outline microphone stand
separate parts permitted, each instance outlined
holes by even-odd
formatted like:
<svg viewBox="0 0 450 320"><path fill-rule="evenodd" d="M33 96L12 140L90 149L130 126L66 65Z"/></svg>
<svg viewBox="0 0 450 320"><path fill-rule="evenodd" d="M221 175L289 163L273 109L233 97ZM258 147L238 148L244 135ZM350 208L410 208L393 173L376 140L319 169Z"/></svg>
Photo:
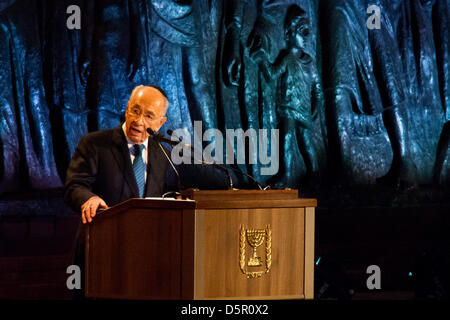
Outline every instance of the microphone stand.
<svg viewBox="0 0 450 320"><path fill-rule="evenodd" d="M183 190L184 188L181 182L181 179L179 173L171 159L168 155L164 148L161 144L160 140L161 140L165 141L161 138L166 138L162 135L160 134L155 132L149 128L148 127L147 131L152 137L155 142L156 142L167 159L172 167L177 176L177 183L179 191Z"/></svg>
<svg viewBox="0 0 450 320"><path fill-rule="evenodd" d="M172 146L177 145L181 142L182 144L182 140L176 141L174 141L167 137L148 128L147 131L157 142L167 158L171 164L178 177L179 181L181 181L180 177L172 161L165 151L160 142L161 141L165 142ZM214 163L209 163L202 160L202 164L215 166L216 167L222 170L226 173L228 181L228 188L229 190L233 190L233 183L232 178L227 168L224 166ZM184 146L191 149L194 153L195 155L195 149L193 146L186 144L183 143L183 147Z"/></svg>
<svg viewBox="0 0 450 320"><path fill-rule="evenodd" d="M203 160L202 159L202 164L208 165L212 165L221 169L225 171L227 175L227 177L229 181L229 190L233 190L233 183L230 175L228 169L229 168L236 172L246 176L256 184L260 190L266 190L270 188L270 186L265 187L263 188L261 184L253 177L250 175L235 168L211 162L207 162ZM171 145L175 145L179 143L183 143L183 145L184 146L192 150L195 155L195 149L192 145L186 144L177 136L174 134L172 130L167 130L167 132L170 136L174 136L179 141L174 141L168 138L167 138L160 134L162 136L166 139L169 140Z"/></svg>
<svg viewBox="0 0 450 320"><path fill-rule="evenodd" d="M211 165L222 170L226 173L228 182L228 190L234 190L232 177L228 170L225 166L219 164L207 162L201 159L201 163L205 165ZM182 143L184 147L191 149L194 154L194 156L196 151L194 147L194 146L187 144L184 143L175 135L173 133L171 130L167 130L168 134L172 136L172 135L179 140L178 141L174 141L161 135L162 136L166 139L169 140L171 145L177 145L180 143Z"/></svg>

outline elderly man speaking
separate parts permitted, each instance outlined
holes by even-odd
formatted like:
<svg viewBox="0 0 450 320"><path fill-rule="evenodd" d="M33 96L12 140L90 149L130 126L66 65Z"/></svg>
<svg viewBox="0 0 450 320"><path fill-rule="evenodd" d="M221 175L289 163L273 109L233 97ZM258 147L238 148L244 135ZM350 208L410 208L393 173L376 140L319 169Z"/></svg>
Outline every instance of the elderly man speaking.
<svg viewBox="0 0 450 320"><path fill-rule="evenodd" d="M168 100L166 95L160 88L140 85L134 89L128 102L125 117L125 121L122 125L112 129L89 133L81 138L71 160L67 173L65 188L65 201L73 210L81 212L82 223L91 222L99 207L107 208L130 198L153 196L161 196L166 190L166 172L168 164L167 160L155 141L149 139L148 128L158 131L167 119L166 114L168 106Z"/></svg>

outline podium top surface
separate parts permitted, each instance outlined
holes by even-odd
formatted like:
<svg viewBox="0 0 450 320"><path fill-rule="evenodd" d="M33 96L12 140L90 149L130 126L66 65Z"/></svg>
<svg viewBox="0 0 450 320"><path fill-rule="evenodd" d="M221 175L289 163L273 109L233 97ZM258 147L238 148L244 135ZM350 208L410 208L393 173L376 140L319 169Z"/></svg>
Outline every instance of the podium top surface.
<svg viewBox="0 0 450 320"><path fill-rule="evenodd" d="M317 207L317 199L298 199L298 190L293 189L275 190L203 190L190 189L182 191L182 194L196 201L196 209L245 208L297 207Z"/></svg>
<svg viewBox="0 0 450 320"><path fill-rule="evenodd" d="M254 199L252 200L261 199L267 200L272 199L272 200L279 199L298 199L298 190L294 189L272 190L241 190L237 189L231 190L208 190L188 189L182 191L182 194L187 195L191 199L197 200L210 199L244 199Z"/></svg>
<svg viewBox="0 0 450 320"><path fill-rule="evenodd" d="M110 215L124 211L131 208L140 208L144 209L146 208L150 208L159 209L157 208L166 209L195 209L195 201L189 200L163 199L155 199L135 198L131 198L107 209L99 212L101 216L101 214L106 212Z"/></svg>
<svg viewBox="0 0 450 320"><path fill-rule="evenodd" d="M193 210L198 209L209 209L270 208L309 207L317 207L317 199L298 199L298 190L201 190L189 189L181 192L191 200L161 199L150 199L132 198L101 212L100 215L107 212L109 216L132 208L175 209Z"/></svg>

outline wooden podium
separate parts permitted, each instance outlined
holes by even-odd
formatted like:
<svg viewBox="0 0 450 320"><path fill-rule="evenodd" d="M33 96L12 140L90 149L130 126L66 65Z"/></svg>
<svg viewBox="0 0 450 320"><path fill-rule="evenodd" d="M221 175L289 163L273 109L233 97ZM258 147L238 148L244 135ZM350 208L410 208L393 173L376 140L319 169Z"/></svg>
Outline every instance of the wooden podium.
<svg viewBox="0 0 450 320"><path fill-rule="evenodd" d="M315 199L297 199L298 190L236 190L204 191L186 190L185 194L195 201L177 200L131 199L102 212L87 226L86 239L86 296L93 298L134 299L312 299L314 279L314 212L317 203Z"/></svg>

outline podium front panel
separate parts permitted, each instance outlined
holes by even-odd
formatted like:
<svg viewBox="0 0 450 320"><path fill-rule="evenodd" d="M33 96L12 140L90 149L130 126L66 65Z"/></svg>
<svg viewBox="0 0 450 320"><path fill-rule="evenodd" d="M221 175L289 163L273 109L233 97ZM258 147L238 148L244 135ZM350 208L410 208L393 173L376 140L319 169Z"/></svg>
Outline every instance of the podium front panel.
<svg viewBox="0 0 450 320"><path fill-rule="evenodd" d="M129 208L125 214L105 215L101 218L96 218L95 225L90 226L87 239L87 284L86 293L87 297L125 299L181 299L181 293L181 256L182 246L181 236L182 226L182 210L173 209L145 208Z"/></svg>
<svg viewBox="0 0 450 320"><path fill-rule="evenodd" d="M292 208L214 209L196 209L196 225L195 252L195 299L305 299L305 208Z"/></svg>

